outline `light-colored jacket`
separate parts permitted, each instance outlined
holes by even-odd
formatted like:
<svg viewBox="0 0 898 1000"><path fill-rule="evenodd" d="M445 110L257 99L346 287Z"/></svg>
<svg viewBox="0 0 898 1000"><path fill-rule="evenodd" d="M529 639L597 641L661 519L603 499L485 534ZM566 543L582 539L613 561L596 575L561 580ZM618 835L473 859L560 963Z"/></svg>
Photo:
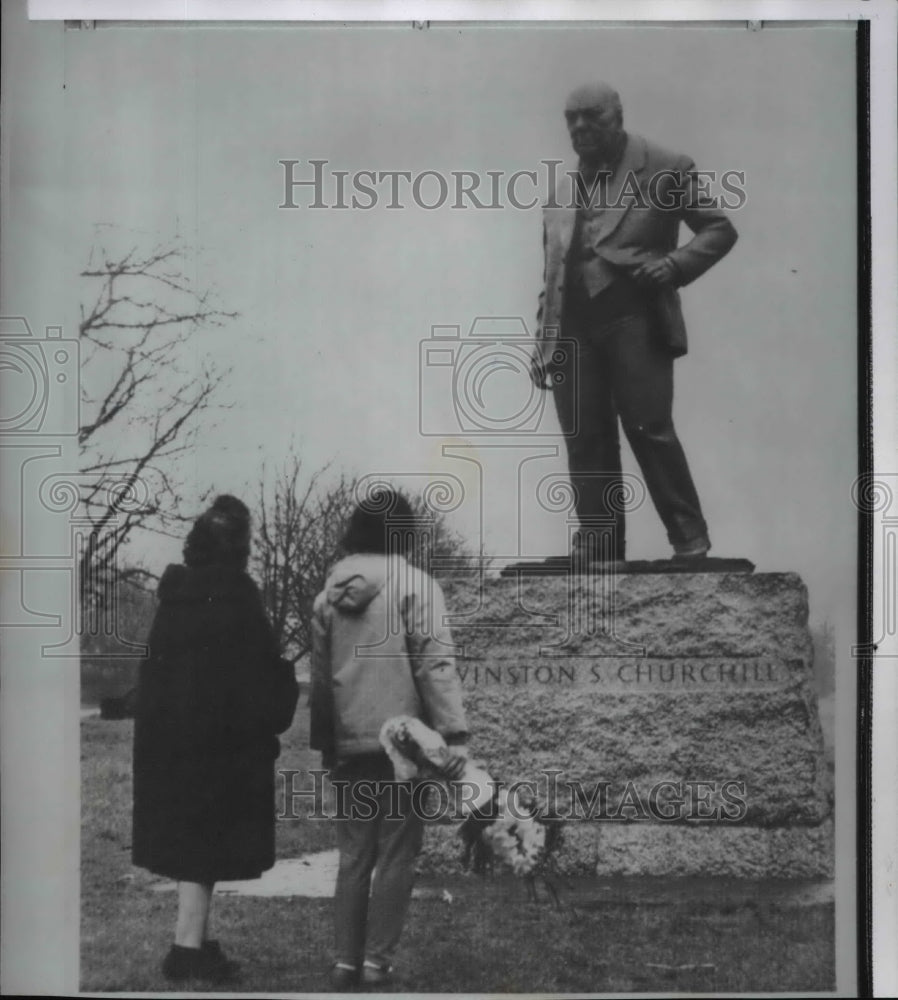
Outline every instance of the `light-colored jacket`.
<svg viewBox="0 0 898 1000"><path fill-rule="evenodd" d="M694 164L690 157L669 152L635 134L628 134L622 158L609 182L603 218L594 249L597 255L627 274L649 260L666 255L676 263L679 285L689 284L722 258L737 240L736 231L724 212L710 202L694 172ZM537 351L546 365L551 362L554 340L566 337L563 325L566 266L576 220L573 171L565 172L551 201L543 208L544 280L537 322ZM687 337L678 294L674 286L651 293L661 336L674 357L687 353ZM692 240L678 247L679 224L683 222L694 232Z"/></svg>
<svg viewBox="0 0 898 1000"><path fill-rule="evenodd" d="M420 719L452 742L467 731L451 635L444 621L446 610L442 590L435 580L397 555L356 554L335 564L313 608L310 708L312 748L337 758L383 751L378 737L385 720L396 715L409 715Z"/></svg>

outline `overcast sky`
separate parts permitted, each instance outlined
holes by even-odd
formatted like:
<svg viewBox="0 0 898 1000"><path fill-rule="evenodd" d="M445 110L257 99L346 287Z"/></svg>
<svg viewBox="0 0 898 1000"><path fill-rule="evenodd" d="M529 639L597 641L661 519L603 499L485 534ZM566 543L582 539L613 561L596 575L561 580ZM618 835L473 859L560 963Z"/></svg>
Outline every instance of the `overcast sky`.
<svg viewBox="0 0 898 1000"><path fill-rule="evenodd" d="M296 175L311 176L310 159L324 159L327 191L333 191L333 170L498 171L539 170L541 161L571 157L561 109L568 91L585 80L606 79L622 94L626 128L693 157L700 169L745 171L746 204L732 216L741 238L728 257L683 293L691 352L676 364L675 418L709 523L714 555L749 557L761 571L795 570L809 583L813 617L831 616L854 603L856 536L850 490L856 471L856 224L854 33L842 27L776 28L468 27L470 28L126 28L64 32L56 53L64 62L65 95L56 122L32 122L13 149L11 224L22 231L23 253L5 266L17 313L74 330L83 287L78 281L99 223L113 224L126 242L151 244L178 232L196 253L189 266L199 285L217 285L223 306L242 315L226 329L196 336L186 366L209 355L234 370L224 394L232 406L206 434L187 474L197 485L251 496L263 462L280 463L293 439L311 469L329 460L352 474L380 473L414 489L443 472L460 477L467 491L455 523L478 546L480 517L487 552L515 555L520 522L529 556L564 552L567 530L563 515L541 513L531 499L538 478L567 469L550 398L539 430L494 448L499 439L466 434L455 424L449 368L420 367L421 347L435 325L459 325L465 334L476 316L520 317L532 329L542 270L540 210L424 210L404 190L405 209L388 210L384 185L372 210L309 210L310 195L297 192L298 210L285 210L282 159L300 160ZM665 558L670 550L657 514L647 505L630 518L629 557ZM527 403L529 388L520 374L506 370L486 379L484 405L500 414ZM64 161L33 168L48 126L64 132ZM139 547L140 557L154 570L179 557L179 543ZM49 251L64 265L49 300L40 260ZM473 463L442 455L444 444L459 446L482 466L482 503ZM421 435L420 406L428 427L444 436Z"/></svg>

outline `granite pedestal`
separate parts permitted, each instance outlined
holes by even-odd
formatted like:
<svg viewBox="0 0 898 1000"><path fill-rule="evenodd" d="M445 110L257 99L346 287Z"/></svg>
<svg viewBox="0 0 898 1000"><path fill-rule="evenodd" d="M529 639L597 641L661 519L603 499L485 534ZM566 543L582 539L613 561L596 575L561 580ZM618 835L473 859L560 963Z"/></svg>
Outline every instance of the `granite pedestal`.
<svg viewBox="0 0 898 1000"><path fill-rule="evenodd" d="M798 576L790 573L593 573L571 575L514 574L497 579L451 578L444 582L469 720L472 756L483 759L496 780L532 782L539 801L569 818L558 865L569 873L796 878L832 876L833 864L831 775L825 761L813 676L813 649L808 626L807 590ZM422 860L425 870L457 869L458 844L451 825L431 828Z"/></svg>

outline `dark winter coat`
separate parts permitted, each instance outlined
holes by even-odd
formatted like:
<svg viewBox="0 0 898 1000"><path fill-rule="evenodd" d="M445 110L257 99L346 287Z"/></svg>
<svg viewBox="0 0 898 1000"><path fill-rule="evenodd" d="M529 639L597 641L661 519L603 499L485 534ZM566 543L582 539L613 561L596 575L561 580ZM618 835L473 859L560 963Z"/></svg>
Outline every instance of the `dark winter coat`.
<svg viewBox="0 0 898 1000"><path fill-rule="evenodd" d="M159 605L149 636L149 656L140 666L135 710L133 839L133 863L170 878L201 883L258 877L274 863L274 762L280 750L276 734L289 727L299 694L292 667L281 659L256 586L245 572L233 568L168 566L158 588Z"/></svg>

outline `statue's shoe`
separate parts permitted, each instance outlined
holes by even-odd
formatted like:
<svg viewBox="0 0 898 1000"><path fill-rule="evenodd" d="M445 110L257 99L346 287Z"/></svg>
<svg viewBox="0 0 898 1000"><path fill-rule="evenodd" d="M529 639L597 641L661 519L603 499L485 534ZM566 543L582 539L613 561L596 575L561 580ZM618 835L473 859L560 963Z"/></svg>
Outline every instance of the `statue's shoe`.
<svg viewBox="0 0 898 1000"><path fill-rule="evenodd" d="M674 561L694 560L701 559L707 556L711 546L709 540L705 537L700 537L690 542L675 546L675 551L673 557Z"/></svg>

